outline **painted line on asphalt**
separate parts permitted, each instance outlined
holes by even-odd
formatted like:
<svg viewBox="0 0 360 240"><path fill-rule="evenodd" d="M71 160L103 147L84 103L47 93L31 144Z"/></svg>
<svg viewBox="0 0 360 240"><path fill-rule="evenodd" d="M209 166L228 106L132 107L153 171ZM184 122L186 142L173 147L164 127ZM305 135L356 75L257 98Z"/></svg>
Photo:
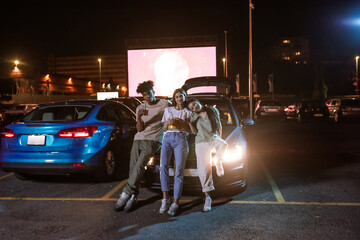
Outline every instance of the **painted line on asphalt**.
<svg viewBox="0 0 360 240"><path fill-rule="evenodd" d="M10 174L5 175L1 177L0 176L0 181L8 177L13 176L13 173L8 173Z"/></svg>
<svg viewBox="0 0 360 240"><path fill-rule="evenodd" d="M325 203L317 202L288 202L266 201L245 201L233 200L226 203L235 204L252 204L257 205L255 204L264 205L306 205L329 206L343 206L360 207L360 203L349 203L323 202ZM41 198L19 197L0 197L0 201L21 201L19 200L28 201L75 201L106 202L114 202L118 200L117 198ZM188 199L180 200L180 203L190 202L195 200ZM224 203L224 200L218 200L214 199L213 203ZM138 201L145 201L148 199L139 198ZM161 200L155 201L160 202Z"/></svg>
<svg viewBox="0 0 360 240"><path fill-rule="evenodd" d="M126 179L122 181L115 187L105 195L101 198L104 199L108 199L116 192L126 184L127 180L128 179Z"/></svg>
<svg viewBox="0 0 360 240"><path fill-rule="evenodd" d="M258 163L262 169L264 173L268 180L269 184L270 184L273 191L278 202L281 203L285 203L285 200L278 187L275 181L266 167L259 158L256 158Z"/></svg>
<svg viewBox="0 0 360 240"><path fill-rule="evenodd" d="M234 200L229 202L229 203L234 204L260 204L279 205L310 205L329 206L356 206L360 207L360 203L345 203L327 202L322 203L320 202L277 202L273 201L269 202L263 201L240 201Z"/></svg>

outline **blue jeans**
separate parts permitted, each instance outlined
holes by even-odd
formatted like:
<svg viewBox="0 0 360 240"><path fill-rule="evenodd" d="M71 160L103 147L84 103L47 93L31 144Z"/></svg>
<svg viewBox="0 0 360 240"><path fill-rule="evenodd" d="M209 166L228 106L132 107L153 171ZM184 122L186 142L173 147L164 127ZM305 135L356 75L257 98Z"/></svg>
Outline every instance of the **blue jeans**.
<svg viewBox="0 0 360 240"><path fill-rule="evenodd" d="M189 150L187 139L187 134L179 132L169 132L164 135L161 150L161 159L160 172L161 188L163 192L169 191L169 165L174 152L175 163L174 180L174 198L178 199L181 196L183 183L183 174L187 157Z"/></svg>

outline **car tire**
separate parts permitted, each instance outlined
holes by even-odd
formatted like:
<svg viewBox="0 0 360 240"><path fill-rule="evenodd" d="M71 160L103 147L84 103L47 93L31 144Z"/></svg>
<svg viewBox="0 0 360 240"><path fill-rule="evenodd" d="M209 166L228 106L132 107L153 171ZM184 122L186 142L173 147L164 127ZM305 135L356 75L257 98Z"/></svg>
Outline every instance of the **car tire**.
<svg viewBox="0 0 360 240"><path fill-rule="evenodd" d="M105 149L102 161L102 165L99 168L95 173L95 176L97 180L103 181L107 181L116 180L118 175L119 162L117 161L115 153L113 149L109 147L105 148Z"/></svg>
<svg viewBox="0 0 360 240"><path fill-rule="evenodd" d="M298 114L297 117L297 122L299 123L303 123L304 121L304 120L301 115L302 114Z"/></svg>
<svg viewBox="0 0 360 240"><path fill-rule="evenodd" d="M339 123L340 119L339 113L337 112L335 112L333 117L333 121L336 123Z"/></svg>
<svg viewBox="0 0 360 240"><path fill-rule="evenodd" d="M32 179L32 175L25 173L14 172L15 177L20 180L24 180L23 181Z"/></svg>

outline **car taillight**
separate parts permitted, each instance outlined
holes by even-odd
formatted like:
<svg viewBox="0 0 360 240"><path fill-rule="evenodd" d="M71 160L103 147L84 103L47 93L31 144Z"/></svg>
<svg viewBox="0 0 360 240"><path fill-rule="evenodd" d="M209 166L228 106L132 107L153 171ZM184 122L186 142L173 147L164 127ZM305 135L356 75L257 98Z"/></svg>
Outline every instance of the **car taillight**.
<svg viewBox="0 0 360 240"><path fill-rule="evenodd" d="M70 128L61 130L58 132L58 136L66 138L74 138L85 137L89 137L93 136L93 134L97 129L97 127L95 126L89 126L87 127L82 127Z"/></svg>
<svg viewBox="0 0 360 240"><path fill-rule="evenodd" d="M1 137L8 138L12 138L16 135L14 133L11 129L5 128L3 129L2 130L0 134Z"/></svg>
<svg viewBox="0 0 360 240"><path fill-rule="evenodd" d="M82 167L85 165L82 163L74 163L73 166L76 167Z"/></svg>

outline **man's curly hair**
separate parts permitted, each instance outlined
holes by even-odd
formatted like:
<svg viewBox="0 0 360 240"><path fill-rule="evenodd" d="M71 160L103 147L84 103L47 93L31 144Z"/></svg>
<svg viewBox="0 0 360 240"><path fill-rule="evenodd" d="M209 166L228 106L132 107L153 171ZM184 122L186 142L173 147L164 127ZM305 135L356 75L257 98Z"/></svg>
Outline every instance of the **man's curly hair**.
<svg viewBox="0 0 360 240"><path fill-rule="evenodd" d="M151 80L147 81L146 81L138 85L136 92L141 94L145 92L150 92L148 91L153 90L154 82Z"/></svg>

